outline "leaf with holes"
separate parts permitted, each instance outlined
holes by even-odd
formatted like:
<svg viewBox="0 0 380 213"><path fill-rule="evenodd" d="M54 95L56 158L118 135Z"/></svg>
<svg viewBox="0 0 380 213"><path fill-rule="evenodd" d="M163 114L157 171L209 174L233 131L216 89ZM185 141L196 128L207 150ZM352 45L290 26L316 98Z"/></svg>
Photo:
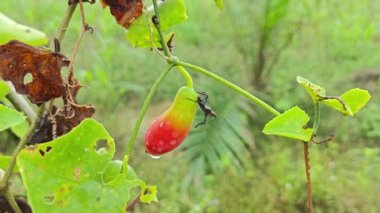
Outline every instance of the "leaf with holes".
<svg viewBox="0 0 380 213"><path fill-rule="evenodd" d="M8 86L5 82L0 80L0 100L4 99L5 97L9 92L10 91Z"/></svg>
<svg viewBox="0 0 380 213"><path fill-rule="evenodd" d="M11 127L17 125L21 123L26 119L24 115L21 113L15 110L0 104L0 131L2 131Z"/></svg>
<svg viewBox="0 0 380 213"><path fill-rule="evenodd" d="M57 97L65 97L66 95L63 81L61 77L60 71L63 66L68 66L69 60L64 55L32 47L19 41L14 40L0 46L0 76L5 80L11 81L15 87L17 92L22 94L26 94L33 103L40 104Z"/></svg>
<svg viewBox="0 0 380 213"><path fill-rule="evenodd" d="M133 22L127 31L127 38L134 47L141 47L152 48L152 40L156 47L162 48L159 42L159 38L158 33L154 26L151 19L154 14L153 7L150 7L147 11L142 14L135 22ZM178 24L186 20L187 18L185 5L183 0L167 0L160 3L158 7L160 15L160 20L159 20L162 31L167 34L165 36L166 41L169 41L172 35L173 34L167 32L171 26Z"/></svg>
<svg viewBox="0 0 380 213"><path fill-rule="evenodd" d="M353 116L355 114L366 105L369 100L370 100L371 96L367 90L359 89L360 88L356 88L348 91L341 95L340 94L340 98L344 101L347 106L348 104L348 109L339 101L336 99L331 99L323 100L322 103L333 108L334 109L344 114L345 115Z"/></svg>
<svg viewBox="0 0 380 213"><path fill-rule="evenodd" d="M19 24L9 18L0 12L0 44L3 44L8 42L12 40L18 40L30 45L35 46L40 46L46 44L47 44L48 40L46 34L30 27Z"/></svg>
<svg viewBox="0 0 380 213"><path fill-rule="evenodd" d="M315 84L308 80L302 77L298 76L297 77L297 82L303 86L307 91L311 97L314 102L315 103L319 101L320 99L320 97L322 97L326 96L326 90L322 87L316 84Z"/></svg>
<svg viewBox="0 0 380 213"><path fill-rule="evenodd" d="M127 202L130 198L130 190L137 186L145 187L145 183L139 179L128 179L126 172L122 171L112 179L108 179L107 182L103 181L103 175L107 167L112 161L115 151L115 145L113 140L104 127L92 119L85 119L81 124L74 128L71 132L50 142L30 147L21 151L17 159L17 163L26 189L29 200L34 212L96 212L100 209L104 212L124 212Z"/></svg>
<svg viewBox="0 0 380 213"><path fill-rule="evenodd" d="M304 141L310 141L313 132L313 128L305 128L310 118L303 110L296 106L277 116L266 124L263 130L263 133L269 135L274 135L291 138Z"/></svg>

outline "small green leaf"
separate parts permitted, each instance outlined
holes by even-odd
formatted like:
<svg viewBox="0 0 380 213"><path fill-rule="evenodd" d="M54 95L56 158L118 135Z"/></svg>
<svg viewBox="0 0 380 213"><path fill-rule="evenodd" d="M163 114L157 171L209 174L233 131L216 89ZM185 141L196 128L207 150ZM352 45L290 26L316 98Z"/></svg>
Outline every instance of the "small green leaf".
<svg viewBox="0 0 380 213"><path fill-rule="evenodd" d="M3 81L0 80L0 100L4 99L7 94L9 93L9 88L7 84Z"/></svg>
<svg viewBox="0 0 380 213"><path fill-rule="evenodd" d="M153 24L151 19L154 14L153 6L136 19L126 31L127 38L134 47L139 47L152 48L152 41L158 47L162 47L159 43L159 38L158 33ZM186 20L187 18L185 5L183 0L167 0L159 4L160 19L160 23L161 29L166 35L165 36L166 41L168 41L172 34L167 32L172 25L178 24Z"/></svg>
<svg viewBox="0 0 380 213"><path fill-rule="evenodd" d="M326 96L326 90L322 87L316 84L315 84L308 80L302 77L298 76L297 77L297 82L303 86L304 86L306 90L307 90L311 97L314 102L314 103L320 100L320 97L322 97Z"/></svg>
<svg viewBox="0 0 380 213"><path fill-rule="evenodd" d="M50 142L37 145L22 150L18 156L17 161L20 171L33 212L97 212L100 210L103 212L123 212L130 197L130 190L138 186L145 188L145 183L139 179L127 179L126 174L112 175L110 182L104 182L103 177L107 167L112 161L115 151L115 145L113 140L101 124L92 119L84 119L80 124L67 134L60 137ZM120 163L116 163L116 167L120 168ZM116 168L117 172L121 170Z"/></svg>
<svg viewBox="0 0 380 213"><path fill-rule="evenodd" d="M26 119L24 115L22 113L10 108L0 104L0 131L2 131L11 127L17 125L21 123Z"/></svg>
<svg viewBox="0 0 380 213"><path fill-rule="evenodd" d="M339 101L335 99L327 99L322 101L322 103L326 105L331 107L336 110L339 111L345 115L353 116L355 114L366 105L369 100L370 100L371 96L367 90L359 89L360 88L356 88L348 91L341 95L340 98L345 102L348 107L345 108L343 104Z"/></svg>
<svg viewBox="0 0 380 213"><path fill-rule="evenodd" d="M215 0L215 2L218 7L218 8L223 9L224 7L223 0Z"/></svg>
<svg viewBox="0 0 380 213"><path fill-rule="evenodd" d="M157 196L157 187L154 185L148 185L142 188L142 192L140 196L140 200L142 203L146 203L149 204L154 201L155 202L157 202L158 201Z"/></svg>
<svg viewBox="0 0 380 213"><path fill-rule="evenodd" d="M11 161L12 157L13 156L9 156L1 155L0 153L0 169L3 169L5 171L7 170ZM19 170L17 166L15 166L14 171L15 172L19 172Z"/></svg>
<svg viewBox="0 0 380 213"><path fill-rule="evenodd" d="M48 40L46 36L44 33L30 27L23 25L17 23L6 16L4 14L0 13L0 45L8 42L12 40L18 40L30 45L35 46L40 46L46 44L47 44Z"/></svg>
<svg viewBox="0 0 380 213"><path fill-rule="evenodd" d="M312 127L305 129L305 127L310 119L310 118L303 110L296 106L279 115L267 123L263 129L263 133L269 135L276 135L295 139L305 141L310 141L313 131Z"/></svg>

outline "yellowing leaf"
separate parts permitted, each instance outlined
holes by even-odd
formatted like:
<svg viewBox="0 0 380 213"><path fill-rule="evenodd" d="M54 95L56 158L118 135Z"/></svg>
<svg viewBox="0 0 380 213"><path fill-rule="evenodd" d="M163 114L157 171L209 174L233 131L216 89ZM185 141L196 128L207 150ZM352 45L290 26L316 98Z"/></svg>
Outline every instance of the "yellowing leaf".
<svg viewBox="0 0 380 213"><path fill-rule="evenodd" d="M297 77L297 82L303 86L307 91L311 97L314 102L316 102L320 100L320 97L322 97L326 96L326 92L324 88L316 84L315 84L308 80L302 77L298 76Z"/></svg>

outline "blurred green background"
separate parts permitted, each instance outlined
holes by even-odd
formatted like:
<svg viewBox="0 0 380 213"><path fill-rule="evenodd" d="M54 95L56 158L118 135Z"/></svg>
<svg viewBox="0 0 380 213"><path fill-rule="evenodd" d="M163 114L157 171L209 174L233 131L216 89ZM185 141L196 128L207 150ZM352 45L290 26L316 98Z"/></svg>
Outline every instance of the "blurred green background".
<svg viewBox="0 0 380 213"><path fill-rule="evenodd" d="M281 111L298 104L312 115L312 103L305 91L295 81L297 74L324 86L330 95L338 95L349 88L360 87L370 91L372 98L367 107L353 118L348 118L322 107L321 136L336 132L336 138L327 144L310 146L315 212L380 212L380 149L378 143L380 136L379 90L380 64L380 2L372 0L336 0L332 1L306 0L255 0L225 1L225 10L219 10L212 0L186 1L189 20L175 28L174 54L184 60L212 70L254 93ZM159 89L143 123L131 162L139 176L158 187L159 202L148 206L140 205L135 208L136 212L304 212L306 204L305 178L301 143L276 137L268 137L262 134L261 130L271 115L207 77L192 72L197 90L209 93L209 104L218 114L218 119L194 130L180 149L155 160L144 153L143 138L146 127L153 119L168 107L178 88L186 82L178 72L171 72ZM117 25L108 8L103 10L98 2L94 5L84 4L88 24L94 28L94 34L85 34L75 66L75 75L85 87L79 92L80 103L91 103L97 107L95 118L104 124L116 141L118 148L117 158L122 157L137 115L147 92L158 74L168 66L153 50L132 48L126 39L125 30ZM38 0L20 1L1 0L0 11L17 22L37 28L52 37L59 25L66 8L66 1L52 1ZM60 49L69 57L81 27L79 13L75 13ZM202 119L200 110L197 121Z"/></svg>

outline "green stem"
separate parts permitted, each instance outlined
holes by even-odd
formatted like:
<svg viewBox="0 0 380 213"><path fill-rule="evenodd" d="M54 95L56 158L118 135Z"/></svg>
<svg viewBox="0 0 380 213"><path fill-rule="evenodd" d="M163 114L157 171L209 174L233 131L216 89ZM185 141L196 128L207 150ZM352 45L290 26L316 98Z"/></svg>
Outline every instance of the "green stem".
<svg viewBox="0 0 380 213"><path fill-rule="evenodd" d="M154 8L156 19L153 23L158 33L159 37L160 40L159 40L165 55L169 60L166 60L170 63L171 63L171 59L173 59L173 57L168 47L164 37L163 33L161 29L160 23L160 19L158 7L157 0L152 0ZM188 87L193 87L193 82L190 74L181 66L177 66L177 68L185 78Z"/></svg>
<svg viewBox="0 0 380 213"><path fill-rule="evenodd" d="M276 116L280 114L278 111L263 101L255 96L251 94L247 91L236 85L223 78L222 77L211 72L201 67L191 64L177 60L177 61L173 60L172 62L173 64L182 66L204 74L212 78L229 87L242 95L243 95L249 99L269 112Z"/></svg>
<svg viewBox="0 0 380 213"><path fill-rule="evenodd" d="M186 81L188 87L193 87L193 83L191 75L181 66L177 66L177 68L184 77L185 77Z"/></svg>
<svg viewBox="0 0 380 213"><path fill-rule="evenodd" d="M11 207L15 213L22 213L21 209L19 207L15 199L9 190L9 189L5 190L4 191L4 196Z"/></svg>
<svg viewBox="0 0 380 213"><path fill-rule="evenodd" d="M173 67L174 66L170 66L169 69L166 70L162 72L161 73L152 86L152 87L146 97L143 104L136 122L134 126L134 128L128 144L126 155L128 156L132 153L135 141L141 124L145 114L156 91L159 85Z"/></svg>
<svg viewBox="0 0 380 213"><path fill-rule="evenodd" d="M318 101L314 103L314 114L313 129L313 134L315 135L317 133L320 123L320 105Z"/></svg>
<svg viewBox="0 0 380 213"><path fill-rule="evenodd" d="M59 29L58 34L57 36L59 41L62 42L62 41L64 37L73 14L77 6L77 4L73 4L75 5L70 5L66 10L65 14L60 25Z"/></svg>
<svg viewBox="0 0 380 213"><path fill-rule="evenodd" d="M165 55L166 56L170 58L172 56L167 45L165 41L165 39L160 26L159 12L158 7L157 0L152 0L154 8L156 18L157 22L153 23L155 27L157 30L158 34L160 38L160 42Z"/></svg>

